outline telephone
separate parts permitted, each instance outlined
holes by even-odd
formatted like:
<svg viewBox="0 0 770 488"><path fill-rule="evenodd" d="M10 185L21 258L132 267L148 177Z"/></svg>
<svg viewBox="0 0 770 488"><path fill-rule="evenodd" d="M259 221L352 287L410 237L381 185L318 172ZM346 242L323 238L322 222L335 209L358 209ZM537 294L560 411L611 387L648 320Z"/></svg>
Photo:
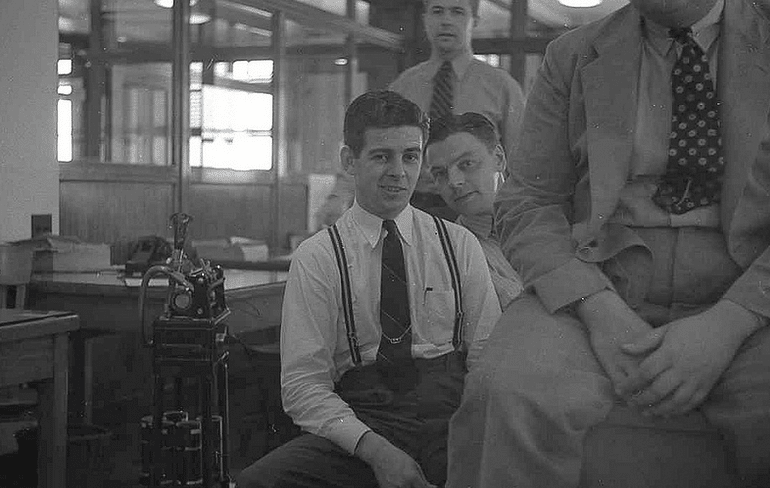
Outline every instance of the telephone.
<svg viewBox="0 0 770 488"><path fill-rule="evenodd" d="M167 259L171 257L172 253L172 246L165 238L158 236L145 236L139 238L132 248L129 258L125 264L125 276L131 276L135 273L142 275L152 266L166 264Z"/></svg>

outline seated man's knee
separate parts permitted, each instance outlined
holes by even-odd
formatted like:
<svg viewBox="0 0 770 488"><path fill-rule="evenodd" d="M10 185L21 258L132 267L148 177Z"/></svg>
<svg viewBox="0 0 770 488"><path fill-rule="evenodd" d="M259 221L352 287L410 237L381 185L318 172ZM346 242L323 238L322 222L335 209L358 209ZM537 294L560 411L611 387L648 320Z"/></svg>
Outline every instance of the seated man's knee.
<svg viewBox="0 0 770 488"><path fill-rule="evenodd" d="M274 481L270 475L271 470L268 464L260 460L259 460L254 463L243 470L239 474L236 478L236 488L272 488L275 486Z"/></svg>

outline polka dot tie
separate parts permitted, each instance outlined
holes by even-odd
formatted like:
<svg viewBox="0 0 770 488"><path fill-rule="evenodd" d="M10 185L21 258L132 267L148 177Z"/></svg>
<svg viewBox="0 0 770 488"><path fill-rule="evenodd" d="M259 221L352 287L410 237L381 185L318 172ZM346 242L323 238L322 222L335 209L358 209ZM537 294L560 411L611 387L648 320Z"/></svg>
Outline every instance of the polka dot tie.
<svg viewBox="0 0 770 488"><path fill-rule="evenodd" d="M719 203L724 163L720 130L719 104L709 68L707 56L694 40L690 29L671 29L670 35L683 49L672 70L672 116L667 169L660 181L653 201L672 214L681 214L698 207Z"/></svg>

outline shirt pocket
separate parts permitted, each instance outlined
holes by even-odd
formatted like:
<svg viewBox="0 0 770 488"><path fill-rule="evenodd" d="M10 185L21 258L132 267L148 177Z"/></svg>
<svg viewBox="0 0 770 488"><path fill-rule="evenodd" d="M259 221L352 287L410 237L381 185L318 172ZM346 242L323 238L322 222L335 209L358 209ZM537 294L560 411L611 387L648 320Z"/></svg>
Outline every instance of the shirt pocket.
<svg viewBox="0 0 770 488"><path fill-rule="evenodd" d="M427 341L436 345L441 345L451 342L454 323L455 311L454 290L440 290L428 289L424 293L419 326L420 336Z"/></svg>

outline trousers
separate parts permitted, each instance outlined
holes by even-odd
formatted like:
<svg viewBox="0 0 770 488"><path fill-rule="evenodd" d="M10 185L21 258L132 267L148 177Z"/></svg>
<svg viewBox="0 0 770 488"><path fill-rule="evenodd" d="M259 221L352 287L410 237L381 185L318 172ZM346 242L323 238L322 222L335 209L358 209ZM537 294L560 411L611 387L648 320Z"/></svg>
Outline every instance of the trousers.
<svg viewBox="0 0 770 488"><path fill-rule="evenodd" d="M490 337L479 364L467 375L463 401L450 423L448 488L546 487L573 488L580 484L585 436L590 429L604 421L617 400L613 388L591 348L586 327L569 312L550 314L535 295L524 294L507 308ZM649 228L637 230L648 247L627 250L601 265L623 298L643 317L655 326L698 312L713 304L742 272L729 257L721 233L715 229L689 228ZM770 486L770 330L763 329L748 337L699 410L721 431L730 450L728 455L735 486Z"/></svg>
<svg viewBox="0 0 770 488"><path fill-rule="evenodd" d="M351 406L357 417L373 430L407 453L420 464L426 477L432 483L443 487L446 479L448 422L459 405L465 376L465 353L457 351L432 359L415 359L408 373L395 376L376 363L353 369L345 373L337 384L335 390L340 397ZM350 454L328 439L309 433L303 434L272 451L241 472L237 479L237 487L245 488L377 488L378 484L373 471L365 462Z"/></svg>

